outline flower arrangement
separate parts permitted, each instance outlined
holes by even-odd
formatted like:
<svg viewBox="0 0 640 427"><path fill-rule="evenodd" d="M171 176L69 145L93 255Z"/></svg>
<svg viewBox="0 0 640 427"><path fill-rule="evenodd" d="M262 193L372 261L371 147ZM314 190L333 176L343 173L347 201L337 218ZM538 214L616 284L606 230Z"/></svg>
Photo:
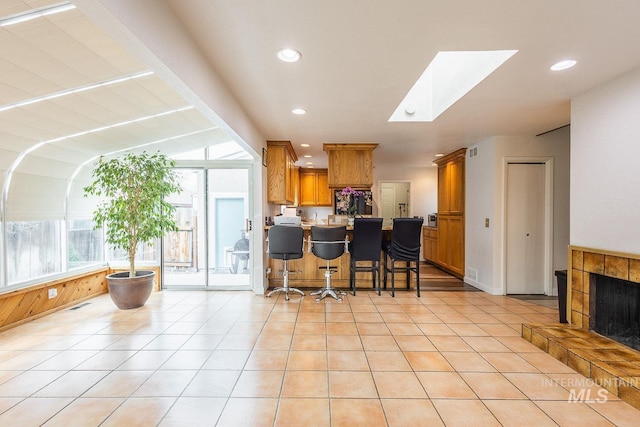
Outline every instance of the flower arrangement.
<svg viewBox="0 0 640 427"><path fill-rule="evenodd" d="M348 186L341 191L342 198L342 202L346 204L347 215L353 217L358 213L358 209L356 201L360 197L365 195L363 191L356 190Z"/></svg>

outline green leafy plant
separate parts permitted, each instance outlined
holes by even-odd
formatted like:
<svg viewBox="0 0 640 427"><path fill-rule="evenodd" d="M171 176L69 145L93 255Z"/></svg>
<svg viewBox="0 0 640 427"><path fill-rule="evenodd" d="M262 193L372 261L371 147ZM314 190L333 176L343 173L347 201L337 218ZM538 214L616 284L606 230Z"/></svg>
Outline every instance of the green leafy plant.
<svg viewBox="0 0 640 427"><path fill-rule="evenodd" d="M135 261L136 251L139 243L150 243L163 236L165 232L178 230L173 215L176 208L164 200L171 194L180 192L181 188L173 171L176 162L161 153L151 154L144 152L140 154L129 153L121 157L106 160L101 157L92 171L93 183L84 188L85 197L91 195L103 198L93 213L94 225L98 228L106 225L106 240L113 248L127 250L129 263L129 277L135 277Z"/></svg>

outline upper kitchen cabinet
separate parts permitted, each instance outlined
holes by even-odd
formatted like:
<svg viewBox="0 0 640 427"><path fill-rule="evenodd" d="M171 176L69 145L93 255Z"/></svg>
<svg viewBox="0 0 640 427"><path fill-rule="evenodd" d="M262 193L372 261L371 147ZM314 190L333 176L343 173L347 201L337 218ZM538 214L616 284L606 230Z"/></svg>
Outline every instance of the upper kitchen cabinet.
<svg viewBox="0 0 640 427"><path fill-rule="evenodd" d="M465 165L466 147L434 161L438 166L438 213L437 238L436 264L460 278L464 277L465 269L465 220L464 211L465 189Z"/></svg>
<svg viewBox="0 0 640 427"><path fill-rule="evenodd" d="M371 188L373 184L373 151L379 144L323 144L323 150L328 154L328 186L332 188L340 188L348 186L355 188Z"/></svg>
<svg viewBox="0 0 640 427"><path fill-rule="evenodd" d="M296 174L297 172L295 165L297 158L290 141L267 141L267 199L269 203L291 205L297 201L297 189L295 185Z"/></svg>
<svg viewBox="0 0 640 427"><path fill-rule="evenodd" d="M328 173L327 169L318 169L300 168L299 172L300 190L300 206L332 206L332 198L330 189L328 183Z"/></svg>
<svg viewBox="0 0 640 427"><path fill-rule="evenodd" d="M465 159L466 147L434 161L438 166L438 214L454 214L461 215L464 210L464 177Z"/></svg>

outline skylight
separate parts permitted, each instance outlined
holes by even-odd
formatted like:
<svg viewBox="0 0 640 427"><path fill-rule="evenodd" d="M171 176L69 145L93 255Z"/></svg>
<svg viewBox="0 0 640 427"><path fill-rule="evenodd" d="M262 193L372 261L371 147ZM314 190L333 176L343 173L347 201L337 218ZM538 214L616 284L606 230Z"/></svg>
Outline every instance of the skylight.
<svg viewBox="0 0 640 427"><path fill-rule="evenodd" d="M392 122L431 122L493 72L518 51L516 50L498 50L496 51L442 51L437 53L435 57L418 79L388 120Z"/></svg>

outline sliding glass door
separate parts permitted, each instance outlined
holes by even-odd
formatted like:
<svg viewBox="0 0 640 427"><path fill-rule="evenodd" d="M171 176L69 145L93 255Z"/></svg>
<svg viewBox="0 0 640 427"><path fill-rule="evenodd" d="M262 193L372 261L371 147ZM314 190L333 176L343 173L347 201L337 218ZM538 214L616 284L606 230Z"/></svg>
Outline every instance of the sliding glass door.
<svg viewBox="0 0 640 427"><path fill-rule="evenodd" d="M251 265L249 221L250 215L250 166L241 167L178 169L183 190L181 194L173 197L170 202L176 206L176 218L178 225L178 231L167 234L163 240L163 289L218 289L251 290Z"/></svg>
<svg viewBox="0 0 640 427"><path fill-rule="evenodd" d="M208 258L209 270L208 287L216 289L251 289L250 272L250 261L249 204L249 169L210 169L207 174L208 238Z"/></svg>

